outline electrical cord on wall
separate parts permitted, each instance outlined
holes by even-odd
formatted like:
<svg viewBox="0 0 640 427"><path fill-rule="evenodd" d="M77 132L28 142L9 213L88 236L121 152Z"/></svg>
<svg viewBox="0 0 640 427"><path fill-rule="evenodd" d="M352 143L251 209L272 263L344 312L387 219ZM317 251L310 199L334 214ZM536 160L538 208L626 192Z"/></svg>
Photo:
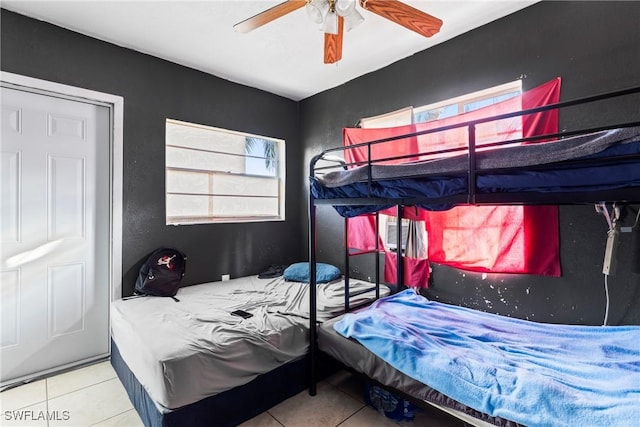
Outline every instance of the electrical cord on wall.
<svg viewBox="0 0 640 427"><path fill-rule="evenodd" d="M604 260L603 265L604 285L606 300L604 320L602 326L607 326L609 313L610 301L608 282L609 275L612 274L615 268L615 252L618 241L619 229L618 221L620 217L620 207L613 204L612 210L610 215L605 203L600 203L595 206L596 212L600 213L604 215L608 225L607 240Z"/></svg>
<svg viewBox="0 0 640 427"><path fill-rule="evenodd" d="M638 212L636 216L635 221L633 225L632 227L631 225L631 229L635 229L638 224L640 217L640 209L638 209Z"/></svg>
<svg viewBox="0 0 640 427"><path fill-rule="evenodd" d="M620 208L614 204L610 215L605 203L596 204L596 211L604 215L609 227L607 234L607 245L605 255L605 259L603 267L605 295L606 295L606 305L603 326L607 326L609 313L610 301L608 282L608 277L612 274L615 267L615 252L620 232L630 232L637 229L640 218L640 208L638 211L633 225L629 227L620 227L618 223L620 218Z"/></svg>
<svg viewBox="0 0 640 427"><path fill-rule="evenodd" d="M608 284L608 274L604 274L604 285L606 298L606 302L604 319L602 327L603 326L607 326L609 311L610 302Z"/></svg>

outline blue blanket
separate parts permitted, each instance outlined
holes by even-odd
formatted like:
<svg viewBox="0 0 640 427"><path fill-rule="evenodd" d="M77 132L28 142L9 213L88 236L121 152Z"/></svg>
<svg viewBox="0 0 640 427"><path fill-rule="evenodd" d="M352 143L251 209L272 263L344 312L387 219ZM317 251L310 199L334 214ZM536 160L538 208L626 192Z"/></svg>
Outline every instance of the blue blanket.
<svg viewBox="0 0 640 427"><path fill-rule="evenodd" d="M378 301L368 308L348 315L334 325L337 332L348 338L354 338L375 354L405 374L476 410L529 426L545 426L634 427L640 425L640 326L620 326L610 327L543 324L486 313L471 309L434 302L408 290Z"/></svg>

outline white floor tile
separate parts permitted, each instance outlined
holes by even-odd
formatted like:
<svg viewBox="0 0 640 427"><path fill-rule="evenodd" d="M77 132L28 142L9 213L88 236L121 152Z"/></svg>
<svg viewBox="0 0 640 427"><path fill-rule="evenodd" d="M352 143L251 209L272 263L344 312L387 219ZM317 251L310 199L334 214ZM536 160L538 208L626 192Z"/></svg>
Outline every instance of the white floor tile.
<svg viewBox="0 0 640 427"><path fill-rule="evenodd" d="M365 402L364 397L365 389L363 379L357 375L355 375L345 371L345 375L339 376L337 377L335 376L329 379L331 383L335 387L349 395L360 402L364 404Z"/></svg>
<svg viewBox="0 0 640 427"><path fill-rule="evenodd" d="M327 378L324 381L336 386L346 380L348 380L354 375L348 371L345 370L341 370L331 375Z"/></svg>
<svg viewBox="0 0 640 427"><path fill-rule="evenodd" d="M109 361L105 361L99 363L81 368L51 377L47 379L47 391L49 399L57 397L86 387L97 383L115 378L116 374L111 366Z"/></svg>
<svg viewBox="0 0 640 427"><path fill-rule="evenodd" d="M281 403L272 408L268 411L276 420L286 427L321 427L336 426L362 408L363 404L337 389L328 383L318 385L316 396L310 396L307 390L304 391Z"/></svg>
<svg viewBox="0 0 640 427"><path fill-rule="evenodd" d="M49 410L68 411L70 415L69 420L62 422L55 421L48 424L51 426L89 426L108 419L127 411L133 408L119 379L115 378L48 400Z"/></svg>
<svg viewBox="0 0 640 427"><path fill-rule="evenodd" d="M135 409L130 410L116 416L95 424L91 427L144 427L143 423Z"/></svg>
<svg viewBox="0 0 640 427"><path fill-rule="evenodd" d="M282 427L282 425L268 413L265 412L239 425L239 427Z"/></svg>
<svg viewBox="0 0 640 427"><path fill-rule="evenodd" d="M35 381L36 382L29 383L4 391L0 395L0 408L3 412L6 410L13 410L22 408L46 401L47 397L46 392L46 384L45 380Z"/></svg>
<svg viewBox="0 0 640 427"><path fill-rule="evenodd" d="M104 362L44 380L31 383L0 393L0 427L19 426L40 427L53 426L104 427L144 427L142 422L129 400L125 390L108 362ZM317 395L312 397L306 390L244 423L239 427L380 427L419 426L458 427L463 424L436 410L416 410L415 421L398 423L385 417L363 403L362 381L356 376L343 370L318 384ZM49 392L49 400L47 401L47 387Z"/></svg>
<svg viewBox="0 0 640 427"><path fill-rule="evenodd" d="M19 409L13 409L11 410L3 408L0 420L0 426L5 427L23 426L34 427L47 427L47 417L54 414L49 414L47 411L47 402L41 402L41 403L23 408Z"/></svg>
<svg viewBox="0 0 640 427"><path fill-rule="evenodd" d="M369 427L373 426L380 427L398 427L398 424L392 420L379 413L371 407L366 406L350 417L338 426L341 427Z"/></svg>

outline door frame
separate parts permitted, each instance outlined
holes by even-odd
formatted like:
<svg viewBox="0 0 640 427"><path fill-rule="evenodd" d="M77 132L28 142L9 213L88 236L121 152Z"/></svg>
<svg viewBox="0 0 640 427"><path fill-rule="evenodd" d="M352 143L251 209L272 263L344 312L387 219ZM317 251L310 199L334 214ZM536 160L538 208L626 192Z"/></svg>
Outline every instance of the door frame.
<svg viewBox="0 0 640 427"><path fill-rule="evenodd" d="M1 71L0 76L0 84L5 87L103 106L109 108L110 124L110 151L109 168L110 172L109 183L110 190L109 237L109 273L110 299L109 303L122 298L122 219L123 185L123 123L124 97L91 90ZM109 315L108 323L110 332L111 320Z"/></svg>

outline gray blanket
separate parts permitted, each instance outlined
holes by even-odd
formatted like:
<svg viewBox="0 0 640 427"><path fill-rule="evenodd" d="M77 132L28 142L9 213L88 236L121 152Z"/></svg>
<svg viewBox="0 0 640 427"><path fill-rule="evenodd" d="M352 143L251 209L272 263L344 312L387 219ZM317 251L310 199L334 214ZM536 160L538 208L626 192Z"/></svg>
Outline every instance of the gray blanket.
<svg viewBox="0 0 640 427"><path fill-rule="evenodd" d="M546 164L580 158L599 153L614 145L637 141L640 134L640 127L630 127L603 131L566 138L551 142L537 143L526 145L505 147L476 152L476 169L483 170L510 168L517 168L542 164ZM400 178L409 178L427 175L443 175L465 173L468 169L468 154L464 154L446 158L393 165L371 165L372 180L378 180ZM326 187L337 187L367 180L369 168L365 165L351 169L330 172L316 178Z"/></svg>

